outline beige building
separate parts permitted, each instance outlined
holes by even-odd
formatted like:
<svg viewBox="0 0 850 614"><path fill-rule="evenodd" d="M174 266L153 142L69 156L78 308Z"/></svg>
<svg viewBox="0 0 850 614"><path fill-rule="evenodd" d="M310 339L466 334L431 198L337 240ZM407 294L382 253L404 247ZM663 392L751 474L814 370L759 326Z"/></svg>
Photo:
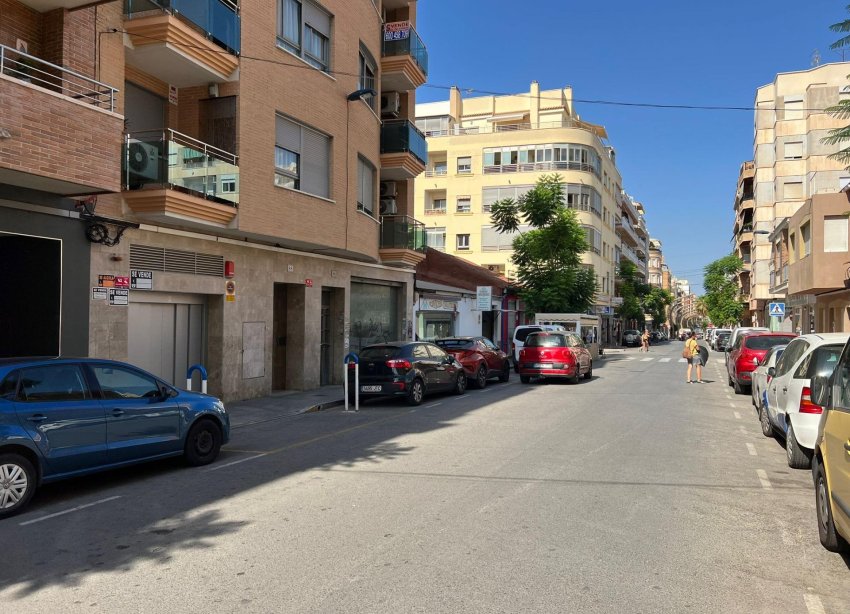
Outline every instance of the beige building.
<svg viewBox="0 0 850 614"><path fill-rule="evenodd" d="M740 167L736 193L734 201L735 221L733 227L734 254L740 258L743 264L737 278L740 299L746 309L742 321L747 322L753 322L753 314L750 310L752 261L753 225L755 203L754 199L753 184L755 173L754 161L746 161Z"/></svg>
<svg viewBox="0 0 850 614"><path fill-rule="evenodd" d="M416 180L415 218L424 221L428 246L465 258L509 278L516 276L511 260L513 236L496 233L490 219L490 206L498 200L519 197L533 187L543 173L559 173L564 183L567 205L574 210L585 229L590 249L583 261L596 271L598 286L595 309L603 316L603 341L614 334L613 315L617 264L622 244L618 223L622 218L623 233L629 232L635 239L628 253L638 261L640 215L636 205L624 196L614 149L608 143L604 127L584 121L576 113L572 100L572 88L541 90L537 82L532 82L529 92L503 96L462 97L457 87L451 90L449 100L416 105L416 124L428 137L428 162L425 174ZM631 213L621 214L621 207L627 207Z"/></svg>
<svg viewBox="0 0 850 614"><path fill-rule="evenodd" d="M161 1L0 0L0 46L5 68L0 87L0 254L38 253L12 280L18 298L4 303L2 317L16 320L20 334L5 338L0 353L89 355L129 360L179 385L189 364L204 363L210 374L210 392L232 400L341 381L342 356L372 341L412 337L413 268L423 257L423 233L413 218L413 178L425 169L426 140L412 122L416 88L426 81L428 52L416 32L416 1L399 0L216 0L216 12L171 10ZM46 307L38 315L27 312L33 297Z"/></svg>
<svg viewBox="0 0 850 614"><path fill-rule="evenodd" d="M808 199L819 194L836 193L850 181L850 176L840 163L827 157L837 150L837 146L825 145L822 141L830 129L843 125L847 120L835 119L822 110L850 96L847 76L850 71L850 63L833 63L802 71L778 74L773 82L758 89L756 94L755 131L753 170L753 206L750 213L746 188L750 170L745 162L739 177L739 199L736 229L738 252L743 257L748 251L745 246L750 245L751 271L741 277L742 294L749 276L749 315L752 324L789 328L791 324L789 311L784 321L780 318L770 318L767 312L769 302L784 302L787 277L782 267L777 270L773 259L771 235L781 222L793 216Z"/></svg>

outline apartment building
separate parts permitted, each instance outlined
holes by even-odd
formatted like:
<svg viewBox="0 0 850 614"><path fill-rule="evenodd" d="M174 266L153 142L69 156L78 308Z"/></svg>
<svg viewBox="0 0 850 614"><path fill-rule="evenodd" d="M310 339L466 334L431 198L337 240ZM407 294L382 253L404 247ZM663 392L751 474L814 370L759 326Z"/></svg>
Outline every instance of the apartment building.
<svg viewBox="0 0 850 614"><path fill-rule="evenodd" d="M850 71L850 63L844 62L819 66L808 70L778 74L772 83L758 88L755 100L755 134L753 170L745 163L739 175L740 204L735 226L739 253L743 256L749 252L751 261L749 274L741 276L741 288L746 288L745 280L749 277L749 316L751 324L768 325L774 329L792 327L789 310L784 319L768 315L768 303L785 301L788 280L783 269L775 267L780 260L773 257L774 233L779 225L793 216L807 200L819 194L835 194L850 182L850 176L841 163L828 158L838 148L821 142L830 130L847 122L824 113L825 109L850 95L847 76ZM752 176L753 207L749 207L747 187L750 172Z"/></svg>
<svg viewBox="0 0 850 614"><path fill-rule="evenodd" d="M733 206L735 214L735 219L733 227L733 253L740 258L743 264L738 274L737 279L740 300L745 306L745 311L741 319L745 322L752 322L754 314L751 310L750 300L751 296L752 246L754 236L753 231L754 210L755 206L754 195L754 188L755 166L753 161L746 161L740 165L736 192Z"/></svg>
<svg viewBox="0 0 850 614"><path fill-rule="evenodd" d="M497 233L490 220L490 206L499 200L519 197L531 189L543 173L559 173L565 185L565 199L585 229L590 250L585 254L584 263L594 268L599 284L594 310L603 317L602 341L608 342L614 333L615 282L618 253L622 243L617 231L624 199L615 151L607 142L608 135L603 127L582 120L574 109L572 88L542 90L535 80L527 92L512 95L463 97L457 87L451 90L448 100L416 105L416 124L427 135L428 157L426 172L416 180L415 217L424 222L427 245L464 258L509 278L516 276L511 260L513 235ZM633 220L621 222L633 231L636 246L639 240L631 224L639 224L640 216L632 204Z"/></svg>
<svg viewBox="0 0 850 614"><path fill-rule="evenodd" d="M241 4L228 0L136 0L93 3L89 0L0 0L0 253L19 265L3 276L17 291L3 298L2 317L14 332L0 343L0 354L76 354L128 360L178 384L185 381L187 366L198 363L207 367L211 392L230 400L342 381L340 364L345 353L373 341L412 337L413 269L424 256L424 236L413 217L413 178L424 170L427 154L424 135L414 126L415 90L427 79L427 51L416 31L415 0L258 0Z"/></svg>
<svg viewBox="0 0 850 614"><path fill-rule="evenodd" d="M650 237L648 245L649 254L648 265L648 282L651 286L661 288L663 283L662 269L663 261L662 241Z"/></svg>

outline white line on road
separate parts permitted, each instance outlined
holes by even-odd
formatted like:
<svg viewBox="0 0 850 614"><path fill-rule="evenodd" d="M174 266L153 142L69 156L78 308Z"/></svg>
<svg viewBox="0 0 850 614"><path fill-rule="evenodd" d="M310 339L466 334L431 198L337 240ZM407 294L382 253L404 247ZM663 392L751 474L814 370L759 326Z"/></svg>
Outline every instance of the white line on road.
<svg viewBox="0 0 850 614"><path fill-rule="evenodd" d="M687 359L683 358L681 358L677 361L680 363L686 363L687 361Z"/></svg>
<svg viewBox="0 0 850 614"><path fill-rule="evenodd" d="M744 435L748 435L746 428L743 426L739 426L739 431Z"/></svg>
<svg viewBox="0 0 850 614"><path fill-rule="evenodd" d="M741 418L741 414L738 412L736 411L732 413L734 415L736 419L740 420Z"/></svg>
<svg viewBox="0 0 850 614"><path fill-rule="evenodd" d="M825 610L823 605L820 599L817 595L807 593L803 595L803 596L806 607L809 614L825 614Z"/></svg>
<svg viewBox="0 0 850 614"><path fill-rule="evenodd" d="M748 442L747 441L746 446L750 455L753 456L757 456L757 452L754 445Z"/></svg>
<svg viewBox="0 0 850 614"><path fill-rule="evenodd" d="M442 404L442 402L436 402L425 406L425 408L430 408L438 406Z"/></svg>
<svg viewBox="0 0 850 614"><path fill-rule="evenodd" d="M654 359L650 357L648 357L646 358L641 359L641 362L646 362L651 361Z"/></svg>
<svg viewBox="0 0 850 614"><path fill-rule="evenodd" d="M730 407L734 409L736 407L734 403L732 402L729 403Z"/></svg>
<svg viewBox="0 0 850 614"><path fill-rule="evenodd" d="M625 359L627 360L633 360L637 359L633 356L630 356Z"/></svg>
<svg viewBox="0 0 850 614"><path fill-rule="evenodd" d="M762 488L766 490L772 490L772 486L769 480L766 472L762 469L758 469L757 472Z"/></svg>
<svg viewBox="0 0 850 614"><path fill-rule="evenodd" d="M20 522L18 526L25 526L60 516L85 509L97 505L115 500L122 497L119 495L106 498L59 512L28 521Z"/></svg>
<svg viewBox="0 0 850 614"><path fill-rule="evenodd" d="M659 361L659 362L664 363L670 362L671 360L670 356L665 358L661 358Z"/></svg>
<svg viewBox="0 0 850 614"><path fill-rule="evenodd" d="M218 470L236 465L241 463L259 458L266 456L266 453L262 453L256 455L232 461L221 465L217 465L207 470L207 472L217 471Z"/></svg>

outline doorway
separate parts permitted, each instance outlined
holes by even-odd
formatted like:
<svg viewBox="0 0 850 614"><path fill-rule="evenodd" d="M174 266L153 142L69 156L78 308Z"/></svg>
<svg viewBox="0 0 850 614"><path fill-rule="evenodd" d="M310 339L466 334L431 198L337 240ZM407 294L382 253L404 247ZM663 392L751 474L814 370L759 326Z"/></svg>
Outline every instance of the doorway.
<svg viewBox="0 0 850 614"><path fill-rule="evenodd" d="M332 296L330 288L322 288L321 320L320 325L321 332L320 345L320 385L324 386L330 384L332 366L331 362L331 300Z"/></svg>
<svg viewBox="0 0 850 614"><path fill-rule="evenodd" d="M287 303L288 291L287 284L274 284L273 313L273 333L272 386L274 390L286 390L286 376L287 318Z"/></svg>
<svg viewBox="0 0 850 614"><path fill-rule="evenodd" d="M482 321L482 330L481 335L491 340L494 340L494 311L481 311Z"/></svg>

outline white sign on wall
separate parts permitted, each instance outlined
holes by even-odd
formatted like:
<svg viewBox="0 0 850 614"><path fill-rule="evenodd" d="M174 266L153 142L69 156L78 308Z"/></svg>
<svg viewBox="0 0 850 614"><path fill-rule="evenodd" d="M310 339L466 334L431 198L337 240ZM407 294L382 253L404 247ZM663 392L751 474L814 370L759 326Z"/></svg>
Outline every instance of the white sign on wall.
<svg viewBox="0 0 850 614"><path fill-rule="evenodd" d="M456 311L456 302L453 301L435 298L428 298L420 297L419 304L420 311L448 311L452 312Z"/></svg>
<svg viewBox="0 0 850 614"><path fill-rule="evenodd" d="M492 286L477 286L476 303L476 309L482 311L488 311L492 310Z"/></svg>

